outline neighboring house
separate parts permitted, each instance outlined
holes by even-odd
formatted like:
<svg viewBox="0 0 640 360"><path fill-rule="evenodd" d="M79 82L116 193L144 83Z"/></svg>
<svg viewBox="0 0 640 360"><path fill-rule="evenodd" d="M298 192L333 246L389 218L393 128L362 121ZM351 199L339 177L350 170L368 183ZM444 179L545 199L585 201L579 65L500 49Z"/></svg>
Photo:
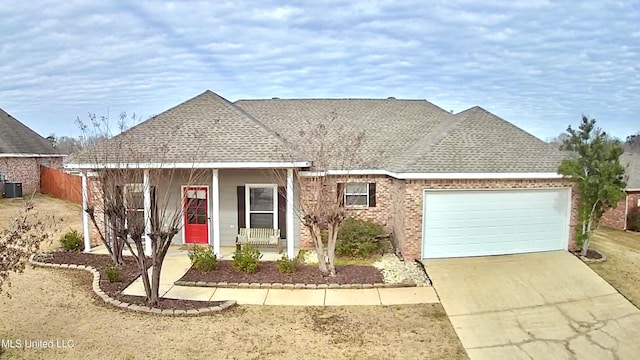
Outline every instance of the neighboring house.
<svg viewBox="0 0 640 360"><path fill-rule="evenodd" d="M239 227L279 227L289 256L293 256L297 248L312 248L310 238L293 210L302 201L309 201L310 193L305 189L309 176L337 176L343 169L339 167L322 174L313 171L313 159L304 154L306 138L300 134L315 124L330 121L337 126L365 130L363 161L349 170L349 184L335 183L335 190L345 189L344 202L349 213L382 223L394 236L396 244L406 259L492 255L557 250L573 248L573 230L576 220L573 184L556 173L563 154L537 138L479 107L452 114L424 100L309 99L305 100L242 100L232 103L209 90L162 113L101 144L92 151L100 154L100 162L86 150L71 156L64 167L85 172L85 178L95 169L125 165L140 172L143 184L128 187L154 186L162 194L169 187L175 201L181 201L181 196L197 198L207 212L201 224L189 224L173 239L176 244L200 242L209 243L219 255L221 246L234 246ZM207 181L192 188L184 188L182 179L168 183L156 183L148 169L194 167L211 169ZM133 147L134 151L117 154L123 143ZM148 206L141 210L153 218L152 208ZM250 205L260 203L261 211L254 211ZM153 196L150 191L142 194L145 198Z"/></svg>
<svg viewBox="0 0 640 360"><path fill-rule="evenodd" d="M631 153L625 152L620 156L620 161L627 166L627 186L625 190L626 196L619 202L617 206L606 211L601 220L601 224L614 228L623 230L627 230L627 216L634 208L640 208L640 153Z"/></svg>
<svg viewBox="0 0 640 360"><path fill-rule="evenodd" d="M62 169L62 156L54 147L52 142L44 138L32 130L0 108L0 173L7 182L21 183L23 193L30 193L39 190L40 182L40 165Z"/></svg>

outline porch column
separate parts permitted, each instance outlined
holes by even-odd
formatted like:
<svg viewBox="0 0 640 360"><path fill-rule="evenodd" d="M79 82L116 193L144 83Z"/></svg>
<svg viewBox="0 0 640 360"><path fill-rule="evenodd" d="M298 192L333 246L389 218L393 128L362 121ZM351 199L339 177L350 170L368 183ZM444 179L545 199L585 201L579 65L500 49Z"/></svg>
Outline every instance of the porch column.
<svg viewBox="0 0 640 360"><path fill-rule="evenodd" d="M286 194L287 203L286 206L286 228L287 250L287 255L289 259L293 259L295 257L294 250L294 224L293 203L294 199L293 184L293 169L287 169Z"/></svg>
<svg viewBox="0 0 640 360"><path fill-rule="evenodd" d="M152 231L151 216L152 216L151 211L151 195L150 174L148 169L145 169L143 175L143 197L145 234L144 235L144 252L146 256L151 256L152 252L151 239L149 235Z"/></svg>
<svg viewBox="0 0 640 360"><path fill-rule="evenodd" d="M88 209L88 181L86 172L82 172L82 207L83 211L82 216L83 228L84 248L84 252L89 253L91 252L91 239L89 227L89 215L87 211Z"/></svg>
<svg viewBox="0 0 640 360"><path fill-rule="evenodd" d="M212 231L212 236L214 253L215 253L219 259L221 255L220 226L219 198L219 169L212 169L211 203L212 209L210 218L210 222Z"/></svg>

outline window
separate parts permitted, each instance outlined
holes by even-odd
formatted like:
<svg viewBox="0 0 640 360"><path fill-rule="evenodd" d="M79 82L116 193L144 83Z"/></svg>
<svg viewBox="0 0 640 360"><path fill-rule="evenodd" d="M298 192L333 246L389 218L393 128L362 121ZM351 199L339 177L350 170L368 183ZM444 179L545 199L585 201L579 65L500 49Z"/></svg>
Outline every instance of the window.
<svg viewBox="0 0 640 360"><path fill-rule="evenodd" d="M361 207L376 207L376 183L374 182L369 183L363 182L349 182L347 183L338 183L337 186L338 201L340 202L340 206Z"/></svg>
<svg viewBox="0 0 640 360"><path fill-rule="evenodd" d="M127 211L127 216L125 222L126 227L135 231L141 231L144 227L144 185L140 183L132 183L130 184L125 184L124 189L124 204Z"/></svg>
<svg viewBox="0 0 640 360"><path fill-rule="evenodd" d="M369 206L369 183L347 183L345 187L344 202L347 206L353 205L356 206Z"/></svg>
<svg viewBox="0 0 640 360"><path fill-rule="evenodd" d="M246 220L248 228L277 228L278 221L277 216L277 185L246 185Z"/></svg>

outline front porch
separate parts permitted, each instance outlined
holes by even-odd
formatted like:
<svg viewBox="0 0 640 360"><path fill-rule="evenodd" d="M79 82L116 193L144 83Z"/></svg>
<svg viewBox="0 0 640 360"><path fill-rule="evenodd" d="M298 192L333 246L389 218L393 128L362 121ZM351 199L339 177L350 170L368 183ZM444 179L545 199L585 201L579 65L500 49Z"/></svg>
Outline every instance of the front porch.
<svg viewBox="0 0 640 360"><path fill-rule="evenodd" d="M200 244L212 246L219 259L230 259L235 250L237 234L244 228L261 228L278 229L284 254L290 258L295 257L300 237L300 220L293 214L299 191L294 186L293 168L279 169L235 169L130 169L132 175L116 185L121 188L122 195L128 214L139 217L140 224L144 223L144 234L150 234L156 226L162 226L163 217L174 216L179 211L180 230L172 240L172 244L179 245ZM88 179L91 174L85 171L82 176L83 214L83 233L86 252L101 252L100 247L91 249L91 223L87 212L89 201ZM262 260L274 260L283 256L275 250L259 247L264 256ZM149 236L144 235L145 254L150 255L151 244ZM105 216L103 232L109 233L109 222ZM192 171L199 171L201 175L194 180ZM172 171L171 176L163 175Z"/></svg>

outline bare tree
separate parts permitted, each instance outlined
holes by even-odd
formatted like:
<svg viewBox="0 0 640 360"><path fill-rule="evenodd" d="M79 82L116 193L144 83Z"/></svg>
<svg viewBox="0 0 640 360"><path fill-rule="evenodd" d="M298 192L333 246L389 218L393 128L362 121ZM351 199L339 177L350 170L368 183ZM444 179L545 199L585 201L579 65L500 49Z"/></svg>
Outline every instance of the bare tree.
<svg viewBox="0 0 640 360"><path fill-rule="evenodd" d="M362 168L365 162L361 155L365 135L365 131L354 131L338 123L338 117L337 113L331 113L326 121L319 123L308 123L304 130L300 130L299 134L300 142L297 150L306 155L313 161L313 165L303 176L298 170L294 174L294 182L300 193L300 199L294 207L294 212L310 235L318 256L318 264L320 272L325 275L335 276L335 253L338 231L341 224L346 217L345 205L350 205L344 203L346 185L352 177L350 172L357 167ZM273 173L280 177L281 182L285 181L283 173L277 171ZM323 235L326 231L326 249L323 240Z"/></svg>
<svg viewBox="0 0 640 360"><path fill-rule="evenodd" d="M50 238L50 234L48 230L52 228L57 222L54 217L40 217L34 213L34 203L32 197L18 213L7 228L3 228L0 232L0 294L5 286L11 287L11 282L9 277L10 273L20 273L24 271L27 262L30 257L38 252L41 244ZM11 296L7 291L7 296Z"/></svg>
<svg viewBox="0 0 640 360"><path fill-rule="evenodd" d="M174 167L171 161L161 161L157 160L165 153L170 142L160 143L151 151L141 148L131 139L123 135L112 137L106 120L92 117L92 126L83 127L84 132L90 130L111 139L87 147L79 154L92 166L91 179L97 189L92 196L92 203L86 211L102 243L107 249L116 265L123 264L123 250L127 249L138 265L145 290L147 303L152 306L159 302L159 282L163 261L174 237L181 231L183 224L185 201L198 201L182 193L177 194L175 188L179 185L187 186L202 183L207 171L195 167L179 169ZM127 115L123 113L119 115L118 130L121 132L127 129ZM161 165L150 169L141 167L149 162ZM152 270L150 277L147 270L150 266ZM145 204L145 198L151 201Z"/></svg>
<svg viewBox="0 0 640 360"><path fill-rule="evenodd" d="M568 137L568 136L565 132L561 133L555 137L548 138L547 137L546 142L554 146L559 150L563 143Z"/></svg>

